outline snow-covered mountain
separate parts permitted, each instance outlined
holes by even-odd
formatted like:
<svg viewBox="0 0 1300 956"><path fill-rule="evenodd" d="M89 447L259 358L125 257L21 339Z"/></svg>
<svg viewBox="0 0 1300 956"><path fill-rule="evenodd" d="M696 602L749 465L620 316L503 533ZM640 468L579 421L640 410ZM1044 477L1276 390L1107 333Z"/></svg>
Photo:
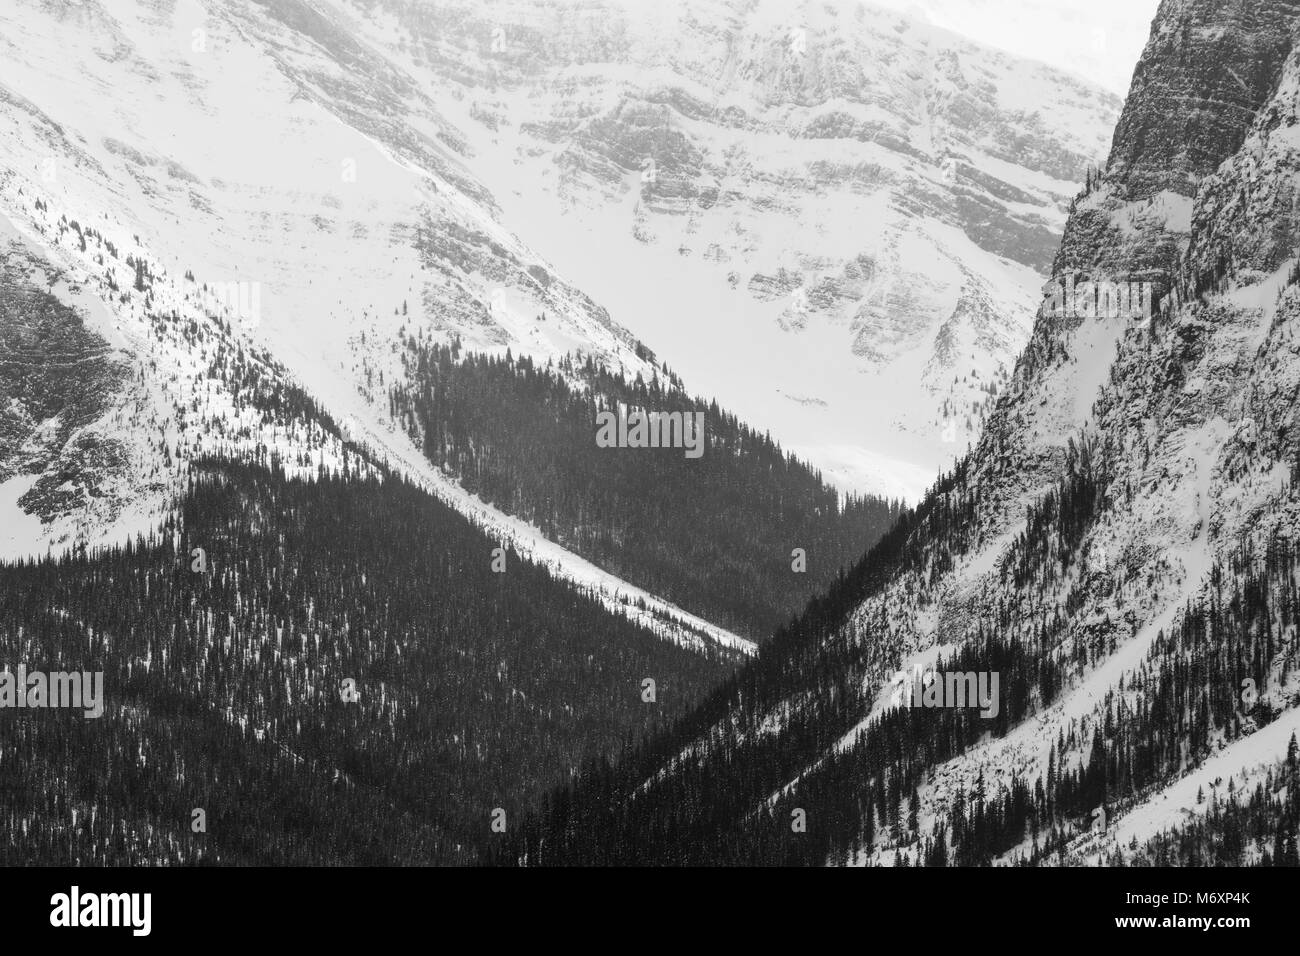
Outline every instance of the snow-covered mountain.
<svg viewBox="0 0 1300 956"><path fill-rule="evenodd" d="M431 466L392 421L364 375L393 366L401 329L416 325L484 348L525 350L542 358L576 352L649 379L652 357L609 314L498 223L494 202L457 157L455 140L419 87L307 4L293 2L155 5L69 2L11 4L0 12L0 132L6 145L0 168L0 227L5 245L7 339L3 461L4 555L11 558L118 540L155 527L174 504L188 461L203 454L278 455L292 470L342 467L348 439L362 443L499 538L606 598L610 606L666 629L676 638L749 645L551 543L532 527L477 500ZM299 415L257 406L257 379L265 389L305 388L313 408Z"/></svg>
<svg viewBox="0 0 1300 956"><path fill-rule="evenodd" d="M977 446L853 572L672 735L649 745L619 779L577 787L602 813L613 804L624 811L605 824L565 804L571 839L541 825L515 848L528 862L620 858L621 847L636 846L639 860L843 863L1295 863L1299 722L1296 590L1300 575L1300 271L1296 251L1300 233L1300 5L1288 0L1229 6L1210 0L1164 0L1137 68L1104 171L1077 197L1051 272L1062 281L1151 282L1152 315L1044 309ZM1001 675L988 712L930 704L925 673ZM690 805L701 823L656 844L660 814Z"/></svg>
<svg viewBox="0 0 1300 956"><path fill-rule="evenodd" d="M358 7L339 0L150 4L65 1L15 4L0 12L0 129L7 145L0 176L6 243L32 269L14 306L49 299L88 319L88 337L64 357L101 377L65 408L63 395L34 396L38 363L19 362L4 428L17 446L1 472L7 556L109 540L152 527L172 504L189 458L213 451L272 452L304 469L341 464L345 436L363 442L454 505L586 585L639 599L650 597L463 490L428 462L386 405L385 385L407 374L397 347L413 332L546 361L572 353L650 381L668 358L698 393L713 394L843 484L912 495L973 430L1023 336L1065 195L1097 143L1114 101L1073 81L890 14L808 6L792 34L776 7L499 7L492 27L474 7ZM238 390L244 363L303 390L342 430L335 438L249 406ZM41 335L28 336L19 355L39 357ZM408 41L437 39L432 60Z"/></svg>
<svg viewBox="0 0 1300 956"><path fill-rule="evenodd" d="M681 373L689 387L709 391L847 487L916 498L940 467L966 447L1026 338L1069 202L1089 163L1099 163L1119 106L1119 98L1046 65L1017 59L900 13L860 3L606 0L594 4L380 2L348 2L349 27L402 64L460 131L474 171L494 192L506 221Z"/></svg>
<svg viewBox="0 0 1300 956"><path fill-rule="evenodd" d="M391 433L352 416L338 421L300 388L286 367L249 340L241 327L251 321L256 292L219 292L200 286L193 276L175 277L114 220L73 220L9 175L0 184L7 209L17 211L0 229L4 292L0 302L5 358L0 374L7 395L0 460L5 521L0 556L10 559L96 547L154 531L172 513L188 479L190 462L209 457L279 463L289 478L344 471L359 479L391 470L411 477L497 540L591 593L609 608L680 644L751 649L751 644L616 577L545 539L536 529L478 500L435 469Z"/></svg>
<svg viewBox="0 0 1300 956"><path fill-rule="evenodd" d="M208 739L176 733L176 700L193 703L240 776L256 765L295 768L281 783L316 825L354 763L375 774L362 796L386 801L385 774L403 770L386 840L420 814L438 816L393 720L399 709L433 769L449 757L485 773L437 858L543 862L1296 862L1300 522L1300 192L1300 0L1163 0L1101 171L1088 171L1117 115L1117 100L1044 64L1017 60L900 13L840 2L401 3L397 0L23 1L0 8L0 558L75 550L53 565L7 565L5 637L54 659L74 645L106 657L133 697L59 749L21 738L30 779L88 780L104 754L150 753L151 781L176 809L191 781L159 761ZM482 800L517 809L618 739L584 686L617 703L632 740L654 728L639 706L648 667L691 676L696 660L601 641L610 610L692 649L756 652L752 643L614 576L455 483L412 440L438 434L436 378L413 377L435 341L542 360L658 390L673 369L849 486L910 493L978 433L978 441L877 546L693 710L501 840L479 833ZM162 526L183 497L211 536L253 540L214 587L177 571L181 537L96 556L94 546ZM481 553L498 540L585 588L604 610L536 575L542 618L480 563L470 577L442 533ZM908 675L934 671L1000 678L986 708L902 706ZM303 699L333 703L335 669L369 667L365 717L375 737L354 745L325 706L294 715ZM1039 306L1046 277L1073 291L1109 282L1143 289L1151 314ZM474 529L439 520L394 563L383 535L432 496L472 518ZM157 860L194 855L147 813L129 824ZM453 592L472 578L479 605L444 605L420 587L420 554ZM121 834L87 800L86 852L111 861ZM24 818L61 833L64 811L28 789ZM77 614L13 595L40 585L76 597ZM320 536L308 520L277 528L279 502L296 515L345 512ZM226 698L197 695L179 646ZM86 623L126 570L108 626ZM753 496L797 512L774 477ZM527 731L554 719L543 767ZM287 599L286 566L316 590ZM319 825L331 861L356 858ZM171 617L139 626L164 590ZM327 740L319 770L294 748ZM190 464L235 459L197 482ZM390 497L368 477L409 477ZM550 646L566 648L558 674L545 670ZM387 625L393 595L401 595L402 627ZM542 375L501 361L493 375ZM336 615L320 627L312 594Z"/></svg>
<svg viewBox="0 0 1300 956"><path fill-rule="evenodd" d="M9 6L0 39L6 45L3 72L8 219L30 222L32 201L40 194L49 208L88 224L99 217L151 250L160 269L176 279L191 272L196 286L237 286L244 305L238 326L252 339L267 346L336 411L376 418L345 406L358 401L351 376L360 332L384 344L417 318L445 331L464 331L468 344L528 342L541 355L575 349L641 371L633 339L582 293L550 275L544 260L495 223L492 199L440 139L436 114L413 84L302 3L123 5L70 2ZM535 323L532 306L548 310L547 324ZM26 186L26 203L11 198Z"/></svg>

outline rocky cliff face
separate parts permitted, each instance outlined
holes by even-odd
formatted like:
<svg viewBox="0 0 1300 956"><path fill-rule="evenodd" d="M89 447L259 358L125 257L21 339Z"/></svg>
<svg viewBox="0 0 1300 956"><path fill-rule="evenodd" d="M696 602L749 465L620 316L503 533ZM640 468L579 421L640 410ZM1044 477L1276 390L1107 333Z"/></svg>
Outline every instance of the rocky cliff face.
<svg viewBox="0 0 1300 956"><path fill-rule="evenodd" d="M1276 85L1282 65L1291 48L1291 31L1298 5L1287 0L1245 4L1185 3L1169 0L1162 4L1150 37L1136 69L1123 114L1117 126L1107 168L1107 182L1128 199L1141 199L1166 189L1185 195L1193 193L1201 180L1238 147Z"/></svg>
<svg viewBox="0 0 1300 956"><path fill-rule="evenodd" d="M0 396L0 486L6 487L8 508L1 548L19 544L24 532L19 513L38 523L67 514L103 512L116 496L107 480L123 468L128 442L101 422L111 410L113 395L129 384L129 362L85 326L53 289L66 280L12 233L0 239Z"/></svg>
<svg viewBox="0 0 1300 956"><path fill-rule="evenodd" d="M1116 277L1121 269L1130 278L1161 283L1178 271L1183 240L1191 231L1191 202L1204 179L1239 148L1262 107L1273 94L1290 47L1290 26L1296 10L1294 3L1230 6L1206 4L1166 11L1158 17L1134 75L1132 90L1114 134L1103 190L1077 202L1053 266L1054 274L1074 270ZM1273 209L1267 220L1273 224L1290 213Z"/></svg>
<svg viewBox="0 0 1300 956"><path fill-rule="evenodd" d="M1082 647L1107 648L1096 661L1077 669L1064 702L1036 710L1032 723L948 767L940 776L972 783L978 772L1010 759L1027 782L1043 770L1055 734L1076 737L1080 761L1089 763L1089 737L1116 699L1137 710L1160 695L1139 673L1190 651L1163 647L1164 639L1186 625L1193 603L1220 592L1222 574L1242 587L1252 565L1232 555L1265 552L1294 537L1297 508L1292 473L1298 450L1293 418L1300 380L1295 338L1300 293L1295 284L1297 166L1293 133L1297 92L1296 11L1292 3L1266 11L1169 1L1161 6L1101 180L1077 199L1053 268L1054 277L1150 282L1162 303L1152 316L1041 315L1011 384L970 462L979 546L940 589L939 619L987 618L989 604L1019 606L1018 628L1036 611L1065 610L1065 623L1050 655L1076 660ZM1202 750L1184 739L1185 754L1142 794L1123 794L1110 810L1135 814L1107 837L1145 838L1199 810L1183 804L1143 813L1176 778L1212 761L1219 772L1230 763L1239 788L1257 765L1282 756L1295 715L1294 648L1248 677L1283 715L1270 737L1250 740L1256 725L1234 726L1231 701L1214 719L1230 728ZM1095 448L1105 489L1084 533L1052 547L1063 568L1036 581L1034 594L1008 586L1008 569L1023 563L1036 510L1071 470L1069 445ZM1224 645L1242 638L1235 625L1225 625L1211 641ZM1283 613L1254 626L1287 630ZM1091 837L1076 838L1078 852L1098 850ZM1239 690L1243 675L1214 679ZM1102 750L1119 749L1118 736L1108 733ZM947 637L969 635L969 619Z"/></svg>

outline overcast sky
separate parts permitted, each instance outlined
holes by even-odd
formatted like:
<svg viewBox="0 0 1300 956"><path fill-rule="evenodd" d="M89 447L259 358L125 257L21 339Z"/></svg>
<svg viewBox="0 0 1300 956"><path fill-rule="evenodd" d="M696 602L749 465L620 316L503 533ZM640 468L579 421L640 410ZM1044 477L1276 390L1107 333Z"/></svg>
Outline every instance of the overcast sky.
<svg viewBox="0 0 1300 956"><path fill-rule="evenodd" d="M1036 58L1081 75L1123 96L1127 94L1134 66L1146 42L1159 0L862 0L866 3L907 11L979 41L1024 56Z"/></svg>

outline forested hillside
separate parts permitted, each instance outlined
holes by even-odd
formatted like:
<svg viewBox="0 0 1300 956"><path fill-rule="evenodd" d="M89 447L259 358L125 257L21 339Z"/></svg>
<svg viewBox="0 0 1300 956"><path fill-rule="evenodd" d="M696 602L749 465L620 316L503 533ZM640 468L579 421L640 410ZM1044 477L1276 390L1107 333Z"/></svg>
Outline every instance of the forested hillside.
<svg viewBox="0 0 1300 956"><path fill-rule="evenodd" d="M626 746L693 701L725 674L730 661L681 648L613 613L510 552L494 556L495 543L460 516L401 479L321 472L314 480L287 477L277 468L211 460L195 465L179 515L156 536L104 552L0 567L0 641L9 669L104 671L106 709L98 720L67 710L10 711L0 725L3 779L1 863L470 863L500 835L490 829L495 809L513 827L529 802L593 756ZM197 808L205 810L206 832L191 830ZM645 679L654 680L654 701L646 701Z"/></svg>
<svg viewBox="0 0 1300 956"><path fill-rule="evenodd" d="M666 733L648 742L617 767L595 767L557 794L498 850L497 862L543 865L655 863L673 865L818 865L840 851L852 858L879 841L912 848L908 860L926 865L987 865L1003 855L1025 865L1049 862L1098 820L1134 809L1180 771L1275 721L1279 711L1268 698L1241 689L1291 688L1300 672L1300 549L1291 538L1276 535L1259 554L1247 543L1211 572L1209 591L1183 612L1176 630L1157 639L1129 683L1102 701L1101 721L1072 721L1060 730L1043 773L1031 776L999 768L996 780L979 773L969 792L962 786L923 826L917 790L934 782L935 769L989 738L1006 736L1029 715L1050 709L1066 683L1116 653L1114 638L1072 643L1072 658L1060 654L1069 614L1043 607L1033 620L1015 619L1005 605L992 615L996 627L978 626L960 652L934 662L937 672L990 670L1000 673L1004 697L995 719L982 720L972 708L890 709L861 721L862 698L852 692L855 678L889 652L872 623L850 624L846 641L826 641L895 573L948 566L967 549L959 519L971 488L961 468L940 482L916 514L909 513L841 583L760 651L759 657ZM1292 769L1183 833L1152 842L1145 859L1242 864L1293 864L1297 827ZM1087 453L1075 455L1062 484L1033 508L1006 573L1010 579L1036 553L1073 563L1071 543L1094 518L1095 480ZM765 729L772 708L811 687L819 706L788 714L779 734ZM1112 568L1104 577L1113 593L1139 584ZM1291 468L1289 498L1300 486L1299 462ZM809 821L805 831L790 827L796 809ZM1087 757L1067 762L1063 755L1083 750ZM712 732L723 725L736 728L735 735Z"/></svg>
<svg viewBox="0 0 1300 956"><path fill-rule="evenodd" d="M527 357L495 358L408 334L402 359L403 381L387 383L389 410L434 463L458 478L464 487L506 511L538 525L549 538L622 577L714 623L761 641L825 588L884 533L897 517L902 504L873 497L843 496L823 482L820 475L716 404L689 397L666 367L648 383L638 376L632 383L588 359L540 367ZM681 448L602 448L596 444L597 412L621 406L660 412L703 412L705 446L700 457L688 457ZM371 387L382 386L371 372Z"/></svg>

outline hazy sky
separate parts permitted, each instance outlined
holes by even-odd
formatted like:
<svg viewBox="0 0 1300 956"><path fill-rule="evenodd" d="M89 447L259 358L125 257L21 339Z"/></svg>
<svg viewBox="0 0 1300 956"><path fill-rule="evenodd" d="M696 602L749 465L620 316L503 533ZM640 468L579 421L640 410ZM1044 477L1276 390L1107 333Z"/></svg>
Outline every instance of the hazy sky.
<svg viewBox="0 0 1300 956"><path fill-rule="evenodd" d="M862 0L869 4L907 11L979 41L1024 56L1042 60L1085 77L1124 97L1127 93L1134 66L1146 42L1159 0Z"/></svg>

